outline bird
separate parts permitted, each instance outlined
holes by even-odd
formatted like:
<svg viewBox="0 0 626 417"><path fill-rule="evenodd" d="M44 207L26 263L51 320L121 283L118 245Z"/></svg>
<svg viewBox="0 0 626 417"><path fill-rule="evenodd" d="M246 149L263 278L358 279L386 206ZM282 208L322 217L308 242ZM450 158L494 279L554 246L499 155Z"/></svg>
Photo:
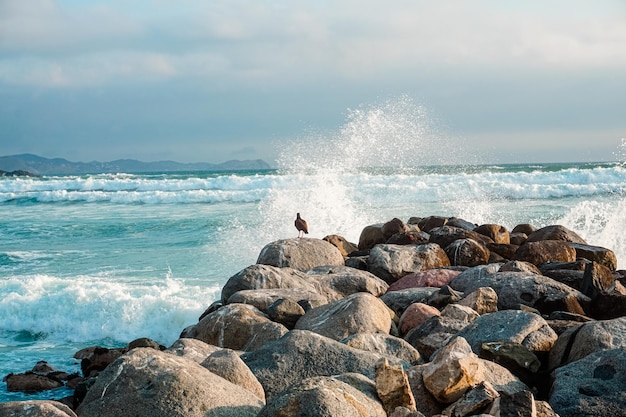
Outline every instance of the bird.
<svg viewBox="0 0 626 417"><path fill-rule="evenodd" d="M297 216L294 223L296 228L298 231L298 238L300 238L303 234L308 234L308 226L306 221L300 217L300 213L297 213Z"/></svg>

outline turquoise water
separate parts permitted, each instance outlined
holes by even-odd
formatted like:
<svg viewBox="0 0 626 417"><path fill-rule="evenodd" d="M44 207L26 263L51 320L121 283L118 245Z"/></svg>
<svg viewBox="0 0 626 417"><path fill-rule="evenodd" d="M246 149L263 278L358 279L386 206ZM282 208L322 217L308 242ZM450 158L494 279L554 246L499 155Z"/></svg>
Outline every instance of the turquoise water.
<svg viewBox="0 0 626 417"><path fill-rule="evenodd" d="M464 164L442 165L439 150L451 148L449 139L444 146L425 132L421 113L412 119L403 108L354 112L342 130L325 138L292 141L279 159L280 169L254 172L103 174L33 178L0 178L0 375L30 370L39 359L63 371L79 371L79 363L71 357L80 348L95 345L119 347L138 337L149 337L167 346L216 299L228 278L254 262L263 246L274 240L298 236L292 222L297 211L308 221L311 237L318 238L337 233L356 243L363 227L398 217L405 220L413 216L439 215L460 217L475 223L498 223L510 228L520 223L532 223L538 227L559 223L576 231L591 244L608 247L617 252L619 268L626 268L626 175L626 168L620 163L473 165L464 150ZM7 393L5 384L0 384L0 401L60 397L66 394L64 390L30 395Z"/></svg>

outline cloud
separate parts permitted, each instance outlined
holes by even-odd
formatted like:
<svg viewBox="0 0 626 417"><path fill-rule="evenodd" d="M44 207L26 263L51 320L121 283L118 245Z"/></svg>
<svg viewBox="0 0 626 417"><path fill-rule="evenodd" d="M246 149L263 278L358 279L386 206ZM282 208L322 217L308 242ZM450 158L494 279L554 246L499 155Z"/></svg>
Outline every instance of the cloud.
<svg viewBox="0 0 626 417"><path fill-rule="evenodd" d="M140 82L189 77L200 77L230 84L286 83L325 78L360 81L392 74L405 76L420 71L504 70L590 70L626 67L624 9L619 2L607 2L602 6L580 1L556 2L561 8L536 7L536 1L512 8L504 3L491 1L405 2L342 1L330 6L324 3L291 1L264 3L236 1L147 2L88 2L82 7L64 1L35 0L27 2L3 1L0 16L0 80L9 83L57 86L94 85L132 81Z"/></svg>

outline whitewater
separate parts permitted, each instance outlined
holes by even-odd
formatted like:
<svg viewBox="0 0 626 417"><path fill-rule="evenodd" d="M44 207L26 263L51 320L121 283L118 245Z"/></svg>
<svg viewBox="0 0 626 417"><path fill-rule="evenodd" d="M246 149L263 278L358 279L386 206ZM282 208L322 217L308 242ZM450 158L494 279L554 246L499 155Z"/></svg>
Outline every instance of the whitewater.
<svg viewBox="0 0 626 417"><path fill-rule="evenodd" d="M473 156L463 145L441 137L424 108L405 102L351 110L343 127L336 132L308 133L283 145L277 169L261 171L118 174L0 178L0 376L30 370L38 360L45 360L61 371L75 372L81 368L72 355L81 348L94 345L118 347L140 337L148 337L169 346L219 295L228 278L254 262L263 246L274 240L298 236L293 222L298 211L309 223L309 237L318 238L337 233L356 243L364 226L397 218L405 219L431 215L456 216L478 224L497 223L512 229L516 224L531 223L538 227L560 223L581 235L588 243L615 250L619 268L626 268L626 192L626 168L621 161L592 163L492 164ZM0 387L0 401L58 397L69 394L62 390L30 395L7 392L4 383Z"/></svg>

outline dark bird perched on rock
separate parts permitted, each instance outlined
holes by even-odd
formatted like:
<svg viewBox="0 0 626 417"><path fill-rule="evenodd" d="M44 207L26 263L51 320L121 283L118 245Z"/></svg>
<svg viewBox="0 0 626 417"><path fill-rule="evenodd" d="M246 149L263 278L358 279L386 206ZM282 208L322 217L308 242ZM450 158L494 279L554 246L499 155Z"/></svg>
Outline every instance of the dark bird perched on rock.
<svg viewBox="0 0 626 417"><path fill-rule="evenodd" d="M296 219L294 223L296 228L299 232L298 237L300 238L302 235L302 231L304 234L308 234L308 226L306 221L300 217L300 213L297 213L297 215Z"/></svg>

